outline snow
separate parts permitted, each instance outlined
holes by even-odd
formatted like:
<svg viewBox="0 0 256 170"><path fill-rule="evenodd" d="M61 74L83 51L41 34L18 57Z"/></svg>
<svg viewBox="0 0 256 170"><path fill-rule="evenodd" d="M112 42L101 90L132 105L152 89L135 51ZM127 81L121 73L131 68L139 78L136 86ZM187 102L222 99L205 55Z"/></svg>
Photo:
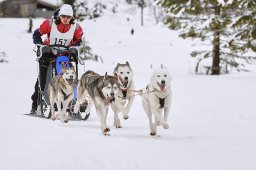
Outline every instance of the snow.
<svg viewBox="0 0 256 170"><path fill-rule="evenodd" d="M28 25L28 19L12 19L8 18L0 19L0 32L1 42L0 51L5 51L8 57L9 63L1 64L0 69L1 76L0 91L1 112L0 117L0 169L7 170L17 169L26 170L54 170L58 169L67 170L73 169L78 170L116 170L120 169L125 170L164 170L168 169L183 170L214 170L218 169L233 170L251 170L256 169L255 159L256 155L256 137L255 133L256 125L256 109L255 96L256 78L255 67L251 67L255 70L248 73L233 73L228 75L214 76L194 75L191 71L193 67L190 64L189 54L193 48L190 41L181 40L175 32L170 31L161 25L154 25L147 19L144 27L139 26L140 21L138 16L130 16L130 22L126 20L127 15L121 15L116 16L109 14L95 21L91 20L82 22L86 38L94 53L103 56L104 63L97 63L90 61L86 61L85 69L80 65L79 70L79 77L84 71L91 69L103 75L106 71L111 74L117 62L123 63L128 60L133 69L136 89L144 88L149 81L151 73L163 63L168 68L172 76L173 102L169 119L170 129L159 128L160 138L153 138L149 136L149 129L146 115L142 109L140 96L136 96L128 120L121 120L123 128L118 130L113 127L113 111L109 109L108 120L111 136L107 137L101 134L100 125L94 109L92 109L90 118L86 121L70 122L66 124L55 121L30 117L23 115L30 111L31 103L30 97L33 92L34 85L37 75L37 67L33 50L32 35L27 33ZM34 29L40 25L43 19L34 19ZM130 32L131 28L135 28L135 33L132 37ZM153 70L149 66L153 64Z"/></svg>

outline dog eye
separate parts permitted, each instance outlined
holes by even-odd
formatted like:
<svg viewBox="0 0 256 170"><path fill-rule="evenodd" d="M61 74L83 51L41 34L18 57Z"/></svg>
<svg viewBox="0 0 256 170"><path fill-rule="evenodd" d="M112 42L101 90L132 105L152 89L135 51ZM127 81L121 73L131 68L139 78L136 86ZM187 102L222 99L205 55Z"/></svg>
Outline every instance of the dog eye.
<svg viewBox="0 0 256 170"><path fill-rule="evenodd" d="M120 72L120 74L123 74L123 72Z"/></svg>
<svg viewBox="0 0 256 170"><path fill-rule="evenodd" d="M167 77L167 75L164 75L164 77Z"/></svg>
<svg viewBox="0 0 256 170"><path fill-rule="evenodd" d="M130 72L127 72L127 74L130 74Z"/></svg>
<svg viewBox="0 0 256 170"><path fill-rule="evenodd" d="M160 75L157 75L157 77L160 77Z"/></svg>

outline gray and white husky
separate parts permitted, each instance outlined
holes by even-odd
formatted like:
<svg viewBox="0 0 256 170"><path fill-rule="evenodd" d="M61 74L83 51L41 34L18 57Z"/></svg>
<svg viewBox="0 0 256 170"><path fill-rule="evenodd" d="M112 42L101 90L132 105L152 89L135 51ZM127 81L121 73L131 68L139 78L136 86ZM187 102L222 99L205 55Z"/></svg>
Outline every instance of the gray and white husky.
<svg viewBox="0 0 256 170"><path fill-rule="evenodd" d="M74 95L74 89L77 81L76 74L74 66L71 66L71 67L67 69L63 63L62 66L62 74L54 77L51 80L48 87L48 93L50 101L51 107L51 112L52 114L51 119L54 120L56 119L54 105L55 102L57 104L57 108L59 113L61 122L63 122L67 123L68 121L68 116L66 112L68 106Z"/></svg>
<svg viewBox="0 0 256 170"><path fill-rule="evenodd" d="M134 100L134 89L133 76L133 72L131 68L130 69L130 65L127 61L125 64L122 64L118 63L115 68L114 71L114 75L115 73L118 77L118 81L119 85L118 84L119 89L115 102L111 104L111 107L114 113L114 125L116 128L120 128L122 127L120 121L119 116L118 118L118 113L122 112L123 113L123 117L124 119L128 119L129 118L129 114L128 116L131 107Z"/></svg>
<svg viewBox="0 0 256 170"><path fill-rule="evenodd" d="M115 101L115 97L118 91L118 86L117 78L116 74L115 77L107 75L107 72L103 77L98 74L92 71L87 71L82 75L80 80L79 81L78 86L77 101L74 110L75 113L77 113L79 109L79 105L84 102L88 94L90 96L90 100L88 100L88 105L85 111L86 115L87 114L91 111L92 101L95 107L96 111L96 112L100 120L101 124L102 133L105 135L111 135L108 133L110 130L106 123L109 106L111 103Z"/></svg>
<svg viewBox="0 0 256 170"><path fill-rule="evenodd" d="M164 129L168 129L169 127L167 121L171 105L171 103L172 95L170 86L171 82L171 78L169 73L167 69L165 68L160 68L162 69L155 70L152 75L151 78L150 82L147 86L147 87L143 89L141 93L142 97L142 104L145 112L146 112L149 122L150 131L150 135L154 136L157 135L157 126L162 125ZM152 120L152 115L154 115L155 119L154 124ZM163 116L163 112L164 110L164 114Z"/></svg>

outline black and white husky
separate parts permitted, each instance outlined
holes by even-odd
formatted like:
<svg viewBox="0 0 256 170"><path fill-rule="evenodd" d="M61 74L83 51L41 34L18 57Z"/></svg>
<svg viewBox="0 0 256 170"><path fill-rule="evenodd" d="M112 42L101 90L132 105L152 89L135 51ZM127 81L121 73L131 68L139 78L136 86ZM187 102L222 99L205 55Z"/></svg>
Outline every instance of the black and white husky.
<svg viewBox="0 0 256 170"><path fill-rule="evenodd" d="M51 112L52 114L51 119L54 120L56 119L55 112L54 103L58 104L57 105L57 108L59 113L61 122L63 122L67 123L68 121L68 116L66 112L68 106L74 95L74 89L77 81L76 76L75 68L72 66L71 67L67 69L63 63L62 66L62 74L54 77L51 80L48 87L48 93L50 101L51 107Z"/></svg>
<svg viewBox="0 0 256 170"><path fill-rule="evenodd" d="M109 106L110 104L115 101L115 97L118 91L118 87L117 76L113 77L106 74L104 76L100 76L100 75L92 71L87 71L82 75L80 80L79 81L78 86L77 101L74 110L75 113L77 113L79 109L80 104L84 102L88 94L90 96L90 100L88 100L88 105L85 111L86 115L87 114L91 111L92 101L95 107L96 111L96 112L100 120L101 124L102 133L105 135L111 135L108 133L110 130L106 123Z"/></svg>
<svg viewBox="0 0 256 170"><path fill-rule="evenodd" d="M117 128L122 128L120 120L118 116L118 113L122 112L123 113L123 117L124 119L128 119L129 118L129 114L128 116L131 107L134 100L134 89L133 76L133 72L128 62L124 63L126 64L122 64L118 63L115 68L114 71L114 75L115 73L118 77L118 81L119 85L118 84L119 89L115 102L111 104L111 107L114 113L114 126Z"/></svg>
<svg viewBox="0 0 256 170"><path fill-rule="evenodd" d="M167 121L170 109L171 103L171 97L172 95L170 86L171 80L170 74L166 68L160 68L162 69L155 70L152 75L151 78L150 82L147 86L147 87L143 89L141 93L142 97L142 104L145 112L146 112L149 122L150 131L150 135L154 136L157 135L157 126L162 125L164 129L168 129L169 127ZM154 115L155 119L154 124L152 120L152 115ZM163 116L163 112L164 110L164 114Z"/></svg>

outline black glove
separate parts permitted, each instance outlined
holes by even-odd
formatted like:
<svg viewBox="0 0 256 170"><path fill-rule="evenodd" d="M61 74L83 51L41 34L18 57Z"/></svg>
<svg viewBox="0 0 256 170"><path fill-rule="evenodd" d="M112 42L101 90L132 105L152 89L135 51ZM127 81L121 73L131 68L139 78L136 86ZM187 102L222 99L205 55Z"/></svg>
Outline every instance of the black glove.
<svg viewBox="0 0 256 170"><path fill-rule="evenodd" d="M76 48L72 48L72 47L68 49L68 53L71 61L75 61L77 63L78 62L77 58L78 56L78 52Z"/></svg>

